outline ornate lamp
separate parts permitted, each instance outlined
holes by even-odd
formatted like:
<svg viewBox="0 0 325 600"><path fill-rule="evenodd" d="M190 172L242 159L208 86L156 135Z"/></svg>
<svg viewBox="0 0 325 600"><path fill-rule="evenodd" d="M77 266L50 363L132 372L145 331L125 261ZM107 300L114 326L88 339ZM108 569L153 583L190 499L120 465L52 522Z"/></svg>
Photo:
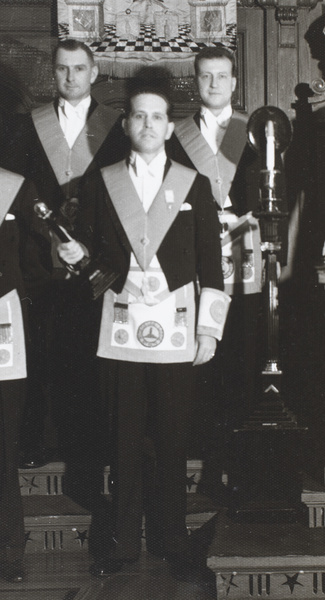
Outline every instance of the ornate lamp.
<svg viewBox="0 0 325 600"><path fill-rule="evenodd" d="M287 213L283 212L281 207L282 201L278 194L281 172L275 168L275 160L276 152L282 153L289 144L291 137L291 128L289 120L283 111L276 107L266 106L255 111L250 117L247 128L248 140L253 149L266 157L266 167L260 171L260 208L253 214L259 221L261 233L261 249L265 262L265 281L264 292L266 296L264 320L266 324L266 356L265 365L262 371L262 401L255 412L245 424L243 428L273 428L294 427L296 423L292 415L284 409L281 397L281 380L282 372L279 365L279 324L278 301L278 281L277 270L278 256L282 249L281 230L280 222L287 217Z"/></svg>
<svg viewBox="0 0 325 600"><path fill-rule="evenodd" d="M282 209L282 200L279 194L280 171L275 168L276 152L283 152L291 140L291 127L288 118L279 108L267 106L256 110L249 119L247 130L249 143L255 151L266 157L265 166L260 173L260 206L253 215L259 220L261 235L261 251L265 261L264 308L263 312L266 357L259 381L259 395L256 408L240 428L235 430L235 452L239 466L235 475L235 486L238 491L237 506L234 502L236 519L262 520L295 519L300 508L301 480L299 469L299 449L302 445L298 434L306 430L297 425L296 417L285 407L281 394L282 372L280 367L279 344L278 280L277 267L282 246L281 231L281 222L288 216Z"/></svg>

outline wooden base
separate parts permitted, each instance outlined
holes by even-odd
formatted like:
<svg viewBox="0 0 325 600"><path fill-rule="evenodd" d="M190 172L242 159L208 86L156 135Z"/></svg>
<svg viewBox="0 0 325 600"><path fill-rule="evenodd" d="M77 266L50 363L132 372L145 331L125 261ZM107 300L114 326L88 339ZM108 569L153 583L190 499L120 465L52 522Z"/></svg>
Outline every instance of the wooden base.
<svg viewBox="0 0 325 600"><path fill-rule="evenodd" d="M285 600L294 598L309 599L313 597L323 597L324 592L325 553L322 530L308 528L308 523L276 524L243 524L235 523L224 513L219 515L216 526L214 540L210 547L207 564L216 573L218 600L225 600L231 598L239 600L250 600L260 598L268 598Z"/></svg>

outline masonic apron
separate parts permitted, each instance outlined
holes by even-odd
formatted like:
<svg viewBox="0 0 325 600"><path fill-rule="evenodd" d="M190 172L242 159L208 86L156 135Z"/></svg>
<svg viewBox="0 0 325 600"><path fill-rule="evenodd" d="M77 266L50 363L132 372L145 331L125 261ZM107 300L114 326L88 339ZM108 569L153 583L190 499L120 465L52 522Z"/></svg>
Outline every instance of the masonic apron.
<svg viewBox="0 0 325 600"><path fill-rule="evenodd" d="M0 381L7 380L21 379L27 377L23 320L19 296L16 289L14 289L0 298ZM0 227L6 226L10 227L10 222L16 218L8 212L24 180L24 178L19 175L0 169Z"/></svg>
<svg viewBox="0 0 325 600"><path fill-rule="evenodd" d="M196 350L195 339L195 298L193 281L173 292L169 291L167 282L156 255L158 249L161 243L180 210L192 210L191 204L184 202L196 176L195 172L177 164L172 164L148 212L145 212L132 182L125 163L119 163L101 171L112 202L125 231L132 249L129 273L122 293L117 295L111 289L106 292L104 298L98 350L97 354L101 357L127 361L157 363L190 362L194 360Z"/></svg>

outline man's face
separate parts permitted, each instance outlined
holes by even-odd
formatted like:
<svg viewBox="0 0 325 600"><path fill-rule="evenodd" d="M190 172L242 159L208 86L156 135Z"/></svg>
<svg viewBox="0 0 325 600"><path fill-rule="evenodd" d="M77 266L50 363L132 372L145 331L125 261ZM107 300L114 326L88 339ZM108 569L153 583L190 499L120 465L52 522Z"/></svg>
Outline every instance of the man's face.
<svg viewBox="0 0 325 600"><path fill-rule="evenodd" d="M75 106L84 98L86 98L90 93L91 84L95 81L98 73L98 68L92 64L86 52L81 48L76 50L70 51L60 48L57 53L54 69L55 78L58 90L62 98L63 98Z"/></svg>
<svg viewBox="0 0 325 600"><path fill-rule="evenodd" d="M174 124L168 121L167 107L167 103L163 98L153 93L142 93L131 99L131 111L129 115L123 122L125 133L130 137L132 149L142 155L144 159L152 159L164 149L165 140L169 139L174 129Z"/></svg>
<svg viewBox="0 0 325 600"><path fill-rule="evenodd" d="M196 80L198 88L203 104L216 116L231 102L231 98L236 86L236 78L232 76L232 63L228 58L224 57L219 58L205 59L200 60L198 64L198 70Z"/></svg>

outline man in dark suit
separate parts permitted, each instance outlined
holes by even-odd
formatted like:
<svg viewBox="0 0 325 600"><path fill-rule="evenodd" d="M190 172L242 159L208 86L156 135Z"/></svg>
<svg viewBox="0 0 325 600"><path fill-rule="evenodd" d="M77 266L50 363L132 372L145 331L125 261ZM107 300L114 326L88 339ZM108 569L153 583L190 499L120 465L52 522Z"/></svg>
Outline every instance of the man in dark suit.
<svg viewBox="0 0 325 600"><path fill-rule="evenodd" d="M18 454L19 432L25 395L26 361L24 327L24 316L27 311L28 299L24 290L24 284L20 266L22 249L27 233L26 219L36 191L18 175L0 168L0 248L1 262L0 285L0 577L17 584L23 580L23 568L22 563L25 544L23 512L18 477Z"/></svg>
<svg viewBox="0 0 325 600"><path fill-rule="evenodd" d="M209 178L222 226L221 240L222 248L222 260L225 289L232 297L225 332L215 360L202 369L198 377L198 393L206 397L205 409L201 413L201 438L207 463L211 460L212 477L207 476L206 485L208 490L223 500L225 491L221 481L222 470L228 468L229 455L225 450L225 431L226 440L234 427L238 427L253 408L257 389L256 379L262 366L259 360L258 344L261 307L262 271L262 258L258 220L251 214L260 208L259 196L260 171L263 167L263 156L258 156L249 145L247 139L247 117L232 108L232 97L236 87L236 60L234 55L227 47L206 47L196 55L194 64L196 84L201 98L201 108L194 114L176 123L175 132L168 144L169 155L182 164L195 169ZM285 247L282 256L284 262L286 252Z"/></svg>
<svg viewBox="0 0 325 600"><path fill-rule="evenodd" d="M105 105L99 105L89 93L98 73L91 50L83 43L70 39L59 43L53 54L53 68L59 96L54 102L35 109L21 120L12 134L10 144L6 151L6 166L32 180L36 187L39 200L43 200L69 231L73 230L75 217L78 210L78 188L80 179L84 173L119 160L124 156L123 133L117 112ZM22 444L25 456L23 462L27 466L35 466L42 461L39 446L43 431L43 424L47 404L45 397L53 397L54 416L58 426L59 443L64 459L71 446L71 432L75 431L76 438L80 440L88 430L92 417L85 418L82 423L75 406L81 402L89 406L93 405L86 394L91 393L91 386L86 383L92 375L89 361L85 360L83 342L88 324L86 319L81 338L75 326L74 317L84 310L74 290L74 284L66 280L66 274L55 252L55 239L50 237L46 224L35 216L29 242L29 263L25 265L26 282L32 301L30 312L31 331L33 340L30 359L30 377ZM78 356L70 352L72 346L79 349ZM81 428L79 432L74 430L79 419Z"/></svg>
<svg viewBox="0 0 325 600"><path fill-rule="evenodd" d="M213 480L206 482L207 488L222 499L221 471L226 467L221 457L224 452L224 422L230 427L239 424L247 413L252 400L256 370L255 365L255 346L257 318L261 285L261 256L258 233L258 221L250 215L247 224L253 224L243 229L244 215L258 207L259 166L256 155L247 143L247 117L233 110L231 103L236 86L236 64L234 54L222 46L205 48L195 57L195 79L202 103L199 111L176 124L175 131L168 148L171 157L183 164L195 169L209 178L222 225L221 239L223 255L222 259L225 289L232 297L225 333L215 360L201 370L198 380L198 392L206 397L205 410L202 414L200 432L206 458L213 460ZM250 272L243 273L244 253L245 246L249 253L249 259L252 263ZM232 240L236 240L235 252L232 251ZM236 229L244 231L242 236L237 236ZM219 393L222 380L224 394Z"/></svg>
<svg viewBox="0 0 325 600"><path fill-rule="evenodd" d="M81 190L81 212L77 230L80 243L73 241L59 247L60 258L73 265L86 253L94 256L101 254L120 276L104 297L97 354L100 358L103 379L106 385L106 403L113 402L114 431L116 436L115 461L111 463L115 520L108 549L103 548L91 570L94 575L103 576L119 570L125 562L138 560L141 547L142 487L141 476L143 442L149 422L156 455L156 489L149 503L148 509L151 526L146 528L147 549L171 562L175 576L189 580L197 575L197 567L186 530L186 475L187 439L194 401L192 383L194 366L207 362L214 356L217 340L221 338L229 300L223 289L218 216L208 180L195 172L169 160L166 156L164 145L174 129L169 119L169 102L164 92L144 85L132 90L124 126L132 147L129 159L88 176ZM197 276L200 283L200 295L197 288Z"/></svg>

